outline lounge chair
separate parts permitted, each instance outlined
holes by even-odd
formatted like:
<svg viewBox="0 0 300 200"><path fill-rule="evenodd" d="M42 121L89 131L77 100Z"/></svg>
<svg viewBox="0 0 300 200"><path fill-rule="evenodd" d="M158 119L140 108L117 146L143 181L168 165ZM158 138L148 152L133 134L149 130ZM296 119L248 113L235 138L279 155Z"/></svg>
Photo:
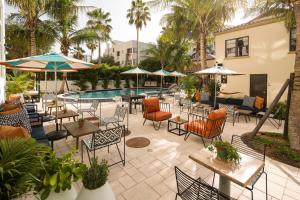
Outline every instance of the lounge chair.
<svg viewBox="0 0 300 200"><path fill-rule="evenodd" d="M212 141L216 138L222 139L221 136L222 133L225 125L226 119L226 111L224 108L222 109L215 110L209 113L208 117L202 116L195 114L190 113L188 116L188 120L189 122L184 125L184 127L187 132L186 136L185 136L184 140L187 140L191 133L192 134L201 137L204 146L206 146L205 143L204 139L209 139Z"/></svg>
<svg viewBox="0 0 300 200"><path fill-rule="evenodd" d="M172 117L172 113L170 111L170 104L166 103L160 103L158 98L147 98L149 99L144 99L144 111L143 116L145 120L144 121L143 125L145 124L146 120L149 120L153 122L153 127L154 125L155 130L159 130L160 126L161 126L161 122L169 119ZM155 122L159 123L157 124L159 125L155 125Z"/></svg>
<svg viewBox="0 0 300 200"><path fill-rule="evenodd" d="M83 113L85 113L85 112L90 114L90 115L95 117L96 116L96 112L99 104L99 101L95 100L93 100L91 105L90 108L83 109L79 108L78 110L78 114L79 112L82 116L83 118Z"/></svg>

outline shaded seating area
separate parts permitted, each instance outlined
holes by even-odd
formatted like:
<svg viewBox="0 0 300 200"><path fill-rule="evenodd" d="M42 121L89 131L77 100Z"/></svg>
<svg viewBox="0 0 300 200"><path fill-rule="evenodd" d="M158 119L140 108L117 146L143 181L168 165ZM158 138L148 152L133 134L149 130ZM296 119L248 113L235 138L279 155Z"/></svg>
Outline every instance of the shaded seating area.
<svg viewBox="0 0 300 200"><path fill-rule="evenodd" d="M177 191L175 199L177 200L179 196L182 200L220 200L218 199L226 200L233 199L218 191L218 189L217 189L212 186L208 184L200 178L197 179L193 178L185 173L177 167L175 165L175 172L177 187Z"/></svg>
<svg viewBox="0 0 300 200"><path fill-rule="evenodd" d="M90 151L91 153L92 151L94 159L96 157L95 152L100 149L114 145L116 145L117 150L120 157L120 161L118 161L110 165L111 166L116 164L121 163L125 166L125 136L124 132L125 130L125 126L123 125L124 126L120 126L109 129L103 130L101 130L91 135L89 135L81 141L81 158L83 163L83 152L84 146L86 150L90 164L91 162ZM119 148L118 144L120 144L122 140L122 139L123 134L124 136L123 141L123 148L124 146L123 152L123 156Z"/></svg>
<svg viewBox="0 0 300 200"><path fill-rule="evenodd" d="M205 143L204 139L208 139L212 141L216 138L217 138L221 139L221 135L224 129L225 124L226 120L226 111L224 108L220 108L222 109L215 110L209 113L207 117L200 115L190 113L188 116L188 120L189 122L184 125L184 127L187 132L186 136L185 136L184 140L187 140L190 135L192 134L201 137L202 141L205 147Z"/></svg>
<svg viewBox="0 0 300 200"><path fill-rule="evenodd" d="M172 117L172 113L170 111L170 104L166 103L160 103L158 98L147 98L149 99L144 99L144 111L143 115L144 119L143 126L147 120L149 120L153 122L153 125L155 130L159 130L160 126L161 126L161 122L169 119ZM158 123L157 125L154 123Z"/></svg>

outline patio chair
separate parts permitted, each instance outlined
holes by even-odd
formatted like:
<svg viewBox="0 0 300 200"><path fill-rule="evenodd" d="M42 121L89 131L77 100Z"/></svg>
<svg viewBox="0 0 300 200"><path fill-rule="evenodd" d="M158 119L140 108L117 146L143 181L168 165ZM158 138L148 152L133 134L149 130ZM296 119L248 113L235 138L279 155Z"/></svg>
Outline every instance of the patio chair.
<svg viewBox="0 0 300 200"><path fill-rule="evenodd" d="M184 125L184 127L187 132L185 136L184 140L187 140L191 133L192 134L201 137L204 146L206 146L204 139L210 139L212 143L215 138L220 138L218 139L222 140L221 135L223 131L225 125L226 119L226 110L221 108L222 109L215 110L209 113L207 117L200 115L189 113L188 118L189 122Z"/></svg>
<svg viewBox="0 0 300 200"><path fill-rule="evenodd" d="M269 118L267 118L270 123L276 128L278 129L280 128L282 124L282 120L279 118L280 119L276 119L276 117L280 110L278 108L273 115L272 113L267 117ZM258 119L262 118L266 113L267 112L260 111L262 112L258 112L256 115L256 124L258 123Z"/></svg>
<svg viewBox="0 0 300 200"><path fill-rule="evenodd" d="M180 98L179 104L180 106L180 113L183 112L184 109L187 109L188 113L192 112L191 111L192 105L192 101L188 99Z"/></svg>
<svg viewBox="0 0 300 200"><path fill-rule="evenodd" d="M121 134L125 131L125 126L123 125L124 126L120 126L105 130L101 130L98 132L88 136L81 141L81 159L83 163L83 147L87 148L86 149L89 161L91 164L91 160L89 152L93 152L93 155L95 159L95 151L115 144L117 148L118 153L121 159L121 160L114 163L109 166L111 166L116 164L121 163L125 166L125 134ZM123 157L121 154L118 144L121 143L122 137L122 135L124 135L123 142L123 148L124 146L123 153Z"/></svg>
<svg viewBox="0 0 300 200"><path fill-rule="evenodd" d="M79 112L82 116L83 118L83 113L85 112L90 114L90 115L95 117L96 116L96 112L99 104L99 101L95 100L93 100L91 105L90 108L85 109L79 108L78 110L78 114Z"/></svg>
<svg viewBox="0 0 300 200"><path fill-rule="evenodd" d="M239 112L236 109L234 105L223 104L219 103L219 108L222 108L226 109L227 116L227 120L229 117L232 121L233 126L234 126L236 118L239 116Z"/></svg>
<svg viewBox="0 0 300 200"><path fill-rule="evenodd" d="M175 172L177 187L177 191L176 195L175 200L177 200L178 196L183 200L219 200L217 199L227 200L232 199L221 193L215 188L209 185L201 179L195 179L191 177L182 171L177 167L175 165Z"/></svg>
<svg viewBox="0 0 300 200"><path fill-rule="evenodd" d="M153 125L155 130L159 130L160 126L161 126L161 122L169 119L172 117L172 113L170 111L170 104L166 103L160 103L158 98L147 98L149 99L144 99L144 111L143 116L145 120L144 119L143 125L145 124L146 120L149 120L153 122ZM157 124L159 125L155 125L155 122L159 123Z"/></svg>
<svg viewBox="0 0 300 200"><path fill-rule="evenodd" d="M265 162L265 157L266 145L256 140L246 137L241 138L243 137L237 135L233 135L232 137L231 144L238 149L237 150L237 151L246 155L262 161ZM246 188L247 189L251 192L251 199L253 200L253 192L254 186L259 179L262 175L263 174L265 174L266 182L266 199L268 199L267 179L267 174L263 168ZM248 144L257 148L259 148L259 150L263 153L259 153L258 151L252 149L245 144L244 141L247 141Z"/></svg>
<svg viewBox="0 0 300 200"><path fill-rule="evenodd" d="M116 109L115 110L114 115L111 117L105 117L101 119L101 121L106 127L107 130L109 124L111 124L115 126L115 127L120 126L120 123L124 122L125 117L128 112L128 107L117 105Z"/></svg>

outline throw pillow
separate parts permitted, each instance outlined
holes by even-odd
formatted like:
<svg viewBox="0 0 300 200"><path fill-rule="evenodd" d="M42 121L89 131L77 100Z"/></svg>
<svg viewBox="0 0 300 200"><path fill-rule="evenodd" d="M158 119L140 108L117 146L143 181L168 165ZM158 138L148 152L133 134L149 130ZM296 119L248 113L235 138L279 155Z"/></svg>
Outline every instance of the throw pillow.
<svg viewBox="0 0 300 200"><path fill-rule="evenodd" d="M245 95L244 98L242 105L245 106L252 108L253 108L255 101L256 98L254 97L250 97Z"/></svg>
<svg viewBox="0 0 300 200"><path fill-rule="evenodd" d="M257 96L256 95L255 104L255 108L259 109L259 110L263 108L264 106L264 98Z"/></svg>
<svg viewBox="0 0 300 200"><path fill-rule="evenodd" d="M201 94L201 101L202 101L204 102L209 101L209 93L205 92Z"/></svg>

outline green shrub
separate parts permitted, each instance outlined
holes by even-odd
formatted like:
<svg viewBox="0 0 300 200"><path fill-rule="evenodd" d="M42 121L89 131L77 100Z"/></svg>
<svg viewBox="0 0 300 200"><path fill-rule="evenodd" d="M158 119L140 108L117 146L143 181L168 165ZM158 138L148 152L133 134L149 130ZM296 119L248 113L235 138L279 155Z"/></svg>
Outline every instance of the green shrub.
<svg viewBox="0 0 300 200"><path fill-rule="evenodd" d="M288 159L298 162L300 161L300 155L295 151L289 148L291 147L284 145L277 145L276 149L275 147L274 149L274 153L277 154L281 155L282 156L287 156Z"/></svg>
<svg viewBox="0 0 300 200"><path fill-rule="evenodd" d="M109 172L107 161L103 160L102 160L100 164L97 163L97 159L95 158L92 159L91 167L84 172L82 181L85 188L92 190L95 189L99 188L105 184L106 183Z"/></svg>
<svg viewBox="0 0 300 200"><path fill-rule="evenodd" d="M80 91L84 91L88 89L87 80L85 79L80 78L79 80L75 80L73 84L74 85L78 87L79 87Z"/></svg>
<svg viewBox="0 0 300 200"><path fill-rule="evenodd" d="M102 81L102 85L103 89L108 89L109 81L109 79L103 79Z"/></svg>
<svg viewBox="0 0 300 200"><path fill-rule="evenodd" d="M15 73L14 76L10 75L7 75L6 94L7 98L8 97L12 94L21 93L25 93L23 94L27 95L26 92L31 89L32 89L33 85L33 81L31 79L31 73L22 73L24 74Z"/></svg>
<svg viewBox="0 0 300 200"><path fill-rule="evenodd" d="M278 102L274 108L273 107L272 113L273 113L275 118L278 119L284 120L286 116L287 108L286 103L282 102Z"/></svg>
<svg viewBox="0 0 300 200"><path fill-rule="evenodd" d="M195 76L188 75L188 76L182 78L181 80L181 84L182 88L185 92L187 96L188 99L191 99L196 89L196 85L199 83L199 79Z"/></svg>
<svg viewBox="0 0 300 200"><path fill-rule="evenodd" d="M211 79L213 80L209 80L208 83L208 91L211 97L214 97L215 95L215 86L216 88L216 96L218 96L220 92L221 84L219 81L215 82L215 80Z"/></svg>
<svg viewBox="0 0 300 200"><path fill-rule="evenodd" d="M19 138L15 139L4 139L0 140L0 199L14 199L20 197L33 190L36 182L36 177L39 177L39 172L43 169L42 162L45 154L51 151L51 149L44 145L37 144L35 140L31 139L27 140Z"/></svg>
<svg viewBox="0 0 300 200"><path fill-rule="evenodd" d="M125 79L126 83L125 87L128 88L130 88L130 79L127 78Z"/></svg>

